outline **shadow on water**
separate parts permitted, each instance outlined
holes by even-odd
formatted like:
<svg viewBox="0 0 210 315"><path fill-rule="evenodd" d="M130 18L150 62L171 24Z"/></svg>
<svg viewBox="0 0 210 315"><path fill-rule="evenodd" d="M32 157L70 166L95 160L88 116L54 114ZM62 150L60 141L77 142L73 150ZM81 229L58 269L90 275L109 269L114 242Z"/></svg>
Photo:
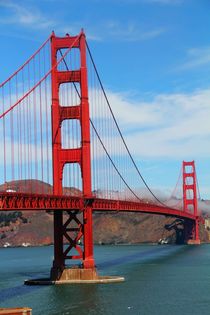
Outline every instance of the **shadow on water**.
<svg viewBox="0 0 210 315"><path fill-rule="evenodd" d="M99 272L111 267L121 265L131 264L137 262L140 264L158 260L171 258L172 259L175 255L179 255L193 249L193 246L176 246L166 245L164 246L155 246L151 249L142 249L138 251L139 247L140 246L136 247L135 252L131 254L126 254L125 252L116 258L103 261L97 264ZM92 296L97 295L97 285L92 285L90 286L82 286L78 287L74 286L69 286L57 288L56 286L55 290L50 290L51 294L56 296L56 300L60 292L61 296L65 293L73 293L72 290L74 291L74 295L78 290L78 294L86 296L84 300L89 308L94 308L95 301L93 304ZM7 301L7 300L22 296L41 290L44 286L26 286L22 284L21 285L8 288L0 289L0 303ZM27 273L27 278L37 277L37 273L33 272L28 272L20 271L18 274L25 277ZM46 277L46 271L38 275L41 278ZM72 305L72 309L77 306ZM19 280L22 281L22 279Z"/></svg>
<svg viewBox="0 0 210 315"><path fill-rule="evenodd" d="M41 288L39 287L41 286L35 286L31 287L23 285L19 285L21 286L18 286L10 288L6 288L2 290L0 290L0 303L4 302L15 297L27 294L35 291Z"/></svg>
<svg viewBox="0 0 210 315"><path fill-rule="evenodd" d="M16 276L21 276L20 282L21 280L21 285L19 285L7 288L1 289L0 290L0 303L7 301L7 300L28 294L32 293L41 289L44 286L27 286L22 283L24 282L23 278L24 276L24 279L28 278L32 278L37 277L37 275L41 278L46 278L48 275L45 273L39 273L39 274L35 272L31 273L27 273L23 271L24 272L20 272L16 273ZM6 278L5 281L7 281Z"/></svg>
<svg viewBox="0 0 210 315"><path fill-rule="evenodd" d="M137 252L132 254L126 255L110 260L99 263L97 266L99 269L103 269L118 265L122 265L135 262L137 261L140 263L145 263L148 261L160 259L167 257L165 256L170 256L179 253L184 250L186 250L186 246L170 246L166 245L162 247L160 246L154 246L154 248L150 250L148 250Z"/></svg>

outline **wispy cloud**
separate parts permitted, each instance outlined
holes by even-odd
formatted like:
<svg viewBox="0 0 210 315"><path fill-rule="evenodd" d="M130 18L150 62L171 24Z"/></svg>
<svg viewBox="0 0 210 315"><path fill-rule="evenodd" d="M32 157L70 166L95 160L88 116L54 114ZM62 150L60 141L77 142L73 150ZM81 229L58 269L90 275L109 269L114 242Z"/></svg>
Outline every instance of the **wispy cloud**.
<svg viewBox="0 0 210 315"><path fill-rule="evenodd" d="M188 70L196 68L201 67L208 65L210 65L210 45L209 47L197 48L193 48L188 50L187 53L187 57L185 62L181 65L176 68L176 70L180 71L181 70Z"/></svg>
<svg viewBox="0 0 210 315"><path fill-rule="evenodd" d="M183 159L188 158L192 159L199 158L205 158L210 156L210 147L209 143L210 135L210 127L209 123L210 111L209 101L210 97L210 89L195 91L191 93L169 94L164 94L156 95L151 102L147 102L137 101L132 103L123 96L110 92L108 94L113 110L125 133L126 139L132 152L139 157L179 159Z"/></svg>
<svg viewBox="0 0 210 315"><path fill-rule="evenodd" d="M75 34L80 31L81 27L85 28L88 40L97 41L108 41L113 40L121 42L134 42L154 39L162 35L166 30L161 26L148 26L142 25L137 21L129 21L123 22L119 20L96 20L94 21L83 19L79 21L71 21L70 25L64 21L60 21L59 16L54 20L45 14L40 10L39 6L32 2L25 2L21 4L19 2L12 0L0 0L0 7L1 11L0 18L0 24L5 25L18 25L26 28L43 30L46 29L52 29L56 28L56 31L61 34L66 33Z"/></svg>
<svg viewBox="0 0 210 315"><path fill-rule="evenodd" d="M5 16L0 18L0 24L16 24L28 27L30 27L38 29L45 29L53 25L53 21L48 18L47 18L36 8L31 8L24 6L22 6L16 2L7 0L9 1L0 0L0 8L4 9L6 14L5 15Z"/></svg>
<svg viewBox="0 0 210 315"><path fill-rule="evenodd" d="M115 21L107 21L104 26L106 30L105 34L110 37L113 38L117 39L119 41L123 41L132 42L146 40L152 39L157 37L163 34L166 31L162 27L150 28L147 29L140 26L134 22L128 22L127 25L126 25L114 20Z"/></svg>
<svg viewBox="0 0 210 315"><path fill-rule="evenodd" d="M98 22L97 21L93 24L86 21L75 22L77 23L72 22L71 25L65 25L58 29L60 33L70 32L71 34L75 34L79 32L81 28L81 24L84 27L87 35L87 39L95 41L107 41L114 40L120 42L134 42L148 40L153 39L162 35L165 31L164 27L157 27L153 28L149 27L142 27L136 22L131 22L123 23L118 20L110 20L106 21L102 21Z"/></svg>
<svg viewBox="0 0 210 315"><path fill-rule="evenodd" d="M131 131L136 129L136 127L141 129L146 127L148 128L152 126L161 124L162 119L161 112L158 112L156 105L151 103L151 104L144 102L133 101L133 102L129 100L129 93L123 94L118 93L114 93L110 91L107 91L109 100L112 105L114 112L116 115L118 120L123 126L126 131Z"/></svg>

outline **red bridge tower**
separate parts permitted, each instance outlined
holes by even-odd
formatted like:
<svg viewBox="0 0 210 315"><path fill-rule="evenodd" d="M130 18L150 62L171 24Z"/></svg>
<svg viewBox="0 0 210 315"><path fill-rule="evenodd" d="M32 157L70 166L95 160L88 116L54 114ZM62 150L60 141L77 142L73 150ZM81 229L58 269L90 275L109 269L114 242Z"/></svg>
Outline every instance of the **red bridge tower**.
<svg viewBox="0 0 210 315"><path fill-rule="evenodd" d="M188 162L183 161L183 208L184 212L188 212L192 213L196 216L196 220L194 221L187 219L186 219L184 224L185 242L189 244L200 244L199 231L199 218L198 214L197 193L197 187L196 182L197 184L196 178L195 163L194 161Z"/></svg>
<svg viewBox="0 0 210 315"><path fill-rule="evenodd" d="M96 271L93 253L92 216L91 163L90 150L90 128L89 115L88 92L86 57L86 42L85 35L83 32L78 36L73 37L68 35L62 38L56 37L53 32L51 39L52 77L52 140L53 162L53 195L62 195L63 168L66 163L78 163L81 170L82 186L82 190L84 201L80 211L68 211L68 219L64 223L64 215L62 210L54 211L54 259L53 266L51 270L51 277L53 280L78 278L92 278L96 277ZM63 120L76 120L80 121L81 131L81 147L77 148L70 148L66 149L62 148L61 128ZM80 52L80 69L76 70L67 69L66 71L59 71L57 65L58 59L57 54L60 49L70 49L77 48ZM59 99L59 89L61 84L72 82L80 85L80 104L73 106L70 103L69 106L61 106ZM74 260L81 260L82 264L82 268L76 269L67 268L65 263L67 259ZM83 248L78 244L82 237L83 241ZM69 243L64 248L64 238Z"/></svg>

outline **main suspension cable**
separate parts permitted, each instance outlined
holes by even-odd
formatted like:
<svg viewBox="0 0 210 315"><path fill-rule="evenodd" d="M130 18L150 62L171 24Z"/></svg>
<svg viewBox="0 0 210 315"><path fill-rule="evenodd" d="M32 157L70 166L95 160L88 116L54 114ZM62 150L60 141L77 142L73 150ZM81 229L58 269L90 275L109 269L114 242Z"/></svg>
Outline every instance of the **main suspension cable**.
<svg viewBox="0 0 210 315"><path fill-rule="evenodd" d="M98 138L102 146L110 161L116 171L120 177L121 179L132 194L141 202L143 201L139 198L139 197L130 186L129 186L124 178L118 169L116 165L108 152L108 151L105 146L102 140L95 127L93 122L90 117L90 122L96 135ZM67 70L69 71L69 68L66 61L65 62L65 58L64 58L61 50L59 50L59 52L61 56ZM75 83L74 81L73 84L73 85L75 89L77 94L81 101L81 96Z"/></svg>
<svg viewBox="0 0 210 315"><path fill-rule="evenodd" d="M105 98L110 111L116 125L118 131L125 147L128 154L138 174L146 187L154 198L161 204L165 206L167 205L160 200L157 197L152 191L144 179L138 168L137 164L135 162L127 145L120 129L116 119L113 112L107 96L101 80L98 72L94 61L89 47L87 43L86 41L86 46L92 63L96 73L100 85Z"/></svg>

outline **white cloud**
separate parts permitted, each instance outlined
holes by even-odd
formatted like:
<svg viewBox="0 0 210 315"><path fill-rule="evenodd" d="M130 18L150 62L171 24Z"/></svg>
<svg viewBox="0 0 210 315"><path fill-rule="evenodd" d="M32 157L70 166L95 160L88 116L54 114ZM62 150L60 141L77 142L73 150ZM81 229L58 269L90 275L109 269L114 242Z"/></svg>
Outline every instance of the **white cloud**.
<svg viewBox="0 0 210 315"><path fill-rule="evenodd" d="M204 47L202 48L193 48L188 50L187 53L187 60L181 65L176 68L176 70L180 71L181 70L186 70L201 67L208 65L210 65L210 47Z"/></svg>
<svg viewBox="0 0 210 315"><path fill-rule="evenodd" d="M108 90L107 91L108 98L113 110L117 117L118 122L122 125L127 129L132 129L137 127L140 128L147 126L147 127L159 124L161 123L161 119L162 117L160 111L159 113L155 104L150 104L142 102L133 102L129 101L129 93L127 94L114 93ZM103 118L104 112L99 109L97 111L97 104L92 108L91 113L93 118L97 117L98 118ZM94 98L96 94L97 96L98 91L90 90L90 103L94 103Z"/></svg>
<svg viewBox="0 0 210 315"><path fill-rule="evenodd" d="M179 159L183 159L188 158L192 159L210 157L210 127L209 123L210 111L210 89L205 90L198 90L191 93L167 94L156 95L151 102L143 102L141 101L131 102L122 95L111 92L107 93L114 113L120 125L129 147L134 154L139 157Z"/></svg>
<svg viewBox="0 0 210 315"><path fill-rule="evenodd" d="M166 31L161 27L158 27L150 29L141 28L139 25L133 22L128 22L127 25L123 24L118 21L109 21L105 23L105 27L107 36L115 38L119 41L124 41L133 42L138 41L147 40L158 37L159 36Z"/></svg>
<svg viewBox="0 0 210 315"><path fill-rule="evenodd" d="M38 29L45 29L53 25L53 21L46 17L42 15L40 11L33 7L29 8L24 7L17 3L18 2L7 0L9 1L0 0L0 8L7 10L8 14L5 18L0 18L0 24L18 24L23 26L30 27Z"/></svg>
<svg viewBox="0 0 210 315"><path fill-rule="evenodd" d="M67 32L71 34L77 34L81 29L81 25L84 25L86 35L88 40L99 41L108 41L113 40L120 42L134 42L148 40L161 36L165 31L165 29L161 27L148 28L140 26L139 23L133 21L129 22L123 23L118 20L109 20L103 21L98 23L97 20L94 24L81 21L76 23L71 23L71 25L66 25L57 30L62 34Z"/></svg>
<svg viewBox="0 0 210 315"><path fill-rule="evenodd" d="M71 24L69 25L62 21L57 16L55 21L50 17L42 13L36 5L30 6L27 2L27 6L19 3L13 0L0 0L0 7L4 12L0 18L0 24L11 25L20 25L24 27L29 27L33 29L52 29L56 27L56 31L60 34L66 33L75 34L79 33L83 25L87 35L87 39L95 41L109 40L133 42L148 40L161 36L166 31L162 26L153 27L140 26L138 21L133 21L121 22L117 20L111 21L99 21L101 22L94 21L94 25L90 20L71 21Z"/></svg>

